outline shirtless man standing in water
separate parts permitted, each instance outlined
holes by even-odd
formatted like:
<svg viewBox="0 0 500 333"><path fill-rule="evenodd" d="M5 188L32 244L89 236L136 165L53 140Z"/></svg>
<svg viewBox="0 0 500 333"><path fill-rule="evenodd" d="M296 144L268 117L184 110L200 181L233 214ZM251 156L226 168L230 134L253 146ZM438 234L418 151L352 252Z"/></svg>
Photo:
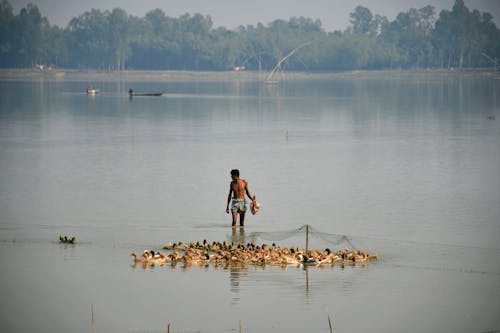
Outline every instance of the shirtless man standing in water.
<svg viewBox="0 0 500 333"><path fill-rule="evenodd" d="M244 227L244 220L247 207L246 205L245 194L253 201L253 198L249 191L248 187L248 183L246 180L239 178L239 169L232 169L231 172L232 183L231 181L230 186L228 197L227 200L226 213L229 213L229 205L231 202L232 222L232 227L236 226L237 216L239 213L240 219L240 227Z"/></svg>

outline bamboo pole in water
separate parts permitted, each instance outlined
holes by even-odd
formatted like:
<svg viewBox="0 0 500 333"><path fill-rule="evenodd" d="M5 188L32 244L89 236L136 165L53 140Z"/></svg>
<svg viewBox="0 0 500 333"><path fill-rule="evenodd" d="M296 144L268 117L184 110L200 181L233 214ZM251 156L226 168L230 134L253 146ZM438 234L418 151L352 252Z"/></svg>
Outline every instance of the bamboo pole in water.
<svg viewBox="0 0 500 333"><path fill-rule="evenodd" d="M265 82L272 82L274 74L281 70L281 64L287 60L289 58L296 52L303 47L312 43L312 41L310 41L300 45L284 57L280 59L276 66L273 69L265 80Z"/></svg>
<svg viewBox="0 0 500 333"><path fill-rule="evenodd" d="M309 234L309 226L310 225L306 224L306 247L305 251L306 257L308 252Z"/></svg>
<svg viewBox="0 0 500 333"><path fill-rule="evenodd" d="M93 304L91 304L91 333L94 333L95 331L94 319Z"/></svg>
<svg viewBox="0 0 500 333"><path fill-rule="evenodd" d="M330 333L333 333L333 329L332 324L329 313L328 315L328 318Z"/></svg>

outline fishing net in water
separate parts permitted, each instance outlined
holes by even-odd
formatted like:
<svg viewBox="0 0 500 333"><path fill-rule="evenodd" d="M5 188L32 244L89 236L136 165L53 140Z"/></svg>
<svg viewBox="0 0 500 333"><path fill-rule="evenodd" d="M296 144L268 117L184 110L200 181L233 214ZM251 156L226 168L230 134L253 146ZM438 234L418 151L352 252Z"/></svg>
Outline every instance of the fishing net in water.
<svg viewBox="0 0 500 333"><path fill-rule="evenodd" d="M252 232L239 241L244 241L256 243L274 243L281 246L305 247L318 249L329 247L331 250L343 248L354 249L359 249L350 236L338 234L325 233L309 225L304 225L299 228L281 231Z"/></svg>
<svg viewBox="0 0 500 333"><path fill-rule="evenodd" d="M367 251L371 253L378 253L385 262L400 267L411 267L420 269L439 270L473 273L500 275L500 249L476 246L396 239L380 238L365 236L357 236L329 233L323 232L309 225L304 225L299 228L282 231L253 232L239 239L245 242L274 244L284 247L294 247L305 248L307 243L308 249L323 249L328 248L333 251L337 251L346 248L353 250Z"/></svg>

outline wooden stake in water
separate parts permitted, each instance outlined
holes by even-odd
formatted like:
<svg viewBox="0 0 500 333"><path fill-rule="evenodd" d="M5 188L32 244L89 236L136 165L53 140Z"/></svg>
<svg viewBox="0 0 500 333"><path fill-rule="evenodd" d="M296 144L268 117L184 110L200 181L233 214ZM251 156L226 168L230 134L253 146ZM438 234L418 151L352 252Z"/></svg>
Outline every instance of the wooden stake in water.
<svg viewBox="0 0 500 333"><path fill-rule="evenodd" d="M306 224L306 248L305 252L307 256L308 251L309 235L309 226L310 225Z"/></svg>
<svg viewBox="0 0 500 333"><path fill-rule="evenodd" d="M239 320L239 333L242 333L242 322L243 321Z"/></svg>
<svg viewBox="0 0 500 333"><path fill-rule="evenodd" d="M94 333L95 332L94 319L93 304L91 304L91 333Z"/></svg>
<svg viewBox="0 0 500 333"><path fill-rule="evenodd" d="M169 321L167 328L167 333L171 333L171 325Z"/></svg>
<svg viewBox="0 0 500 333"><path fill-rule="evenodd" d="M332 324L329 313L328 315L328 318L330 333L333 333L333 329Z"/></svg>

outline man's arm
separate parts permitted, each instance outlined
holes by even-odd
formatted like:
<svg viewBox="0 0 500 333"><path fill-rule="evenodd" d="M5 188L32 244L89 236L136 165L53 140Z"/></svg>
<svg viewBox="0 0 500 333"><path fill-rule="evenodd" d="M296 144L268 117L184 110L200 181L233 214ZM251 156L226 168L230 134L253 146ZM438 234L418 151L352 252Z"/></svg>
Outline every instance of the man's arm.
<svg viewBox="0 0 500 333"><path fill-rule="evenodd" d="M248 184L249 183L245 182L245 190L248 197L253 201L253 196L251 195L249 191Z"/></svg>
<svg viewBox="0 0 500 333"><path fill-rule="evenodd" d="M229 205L231 201L232 193L233 191L231 185L230 186L230 187L227 200L226 213L229 213Z"/></svg>

